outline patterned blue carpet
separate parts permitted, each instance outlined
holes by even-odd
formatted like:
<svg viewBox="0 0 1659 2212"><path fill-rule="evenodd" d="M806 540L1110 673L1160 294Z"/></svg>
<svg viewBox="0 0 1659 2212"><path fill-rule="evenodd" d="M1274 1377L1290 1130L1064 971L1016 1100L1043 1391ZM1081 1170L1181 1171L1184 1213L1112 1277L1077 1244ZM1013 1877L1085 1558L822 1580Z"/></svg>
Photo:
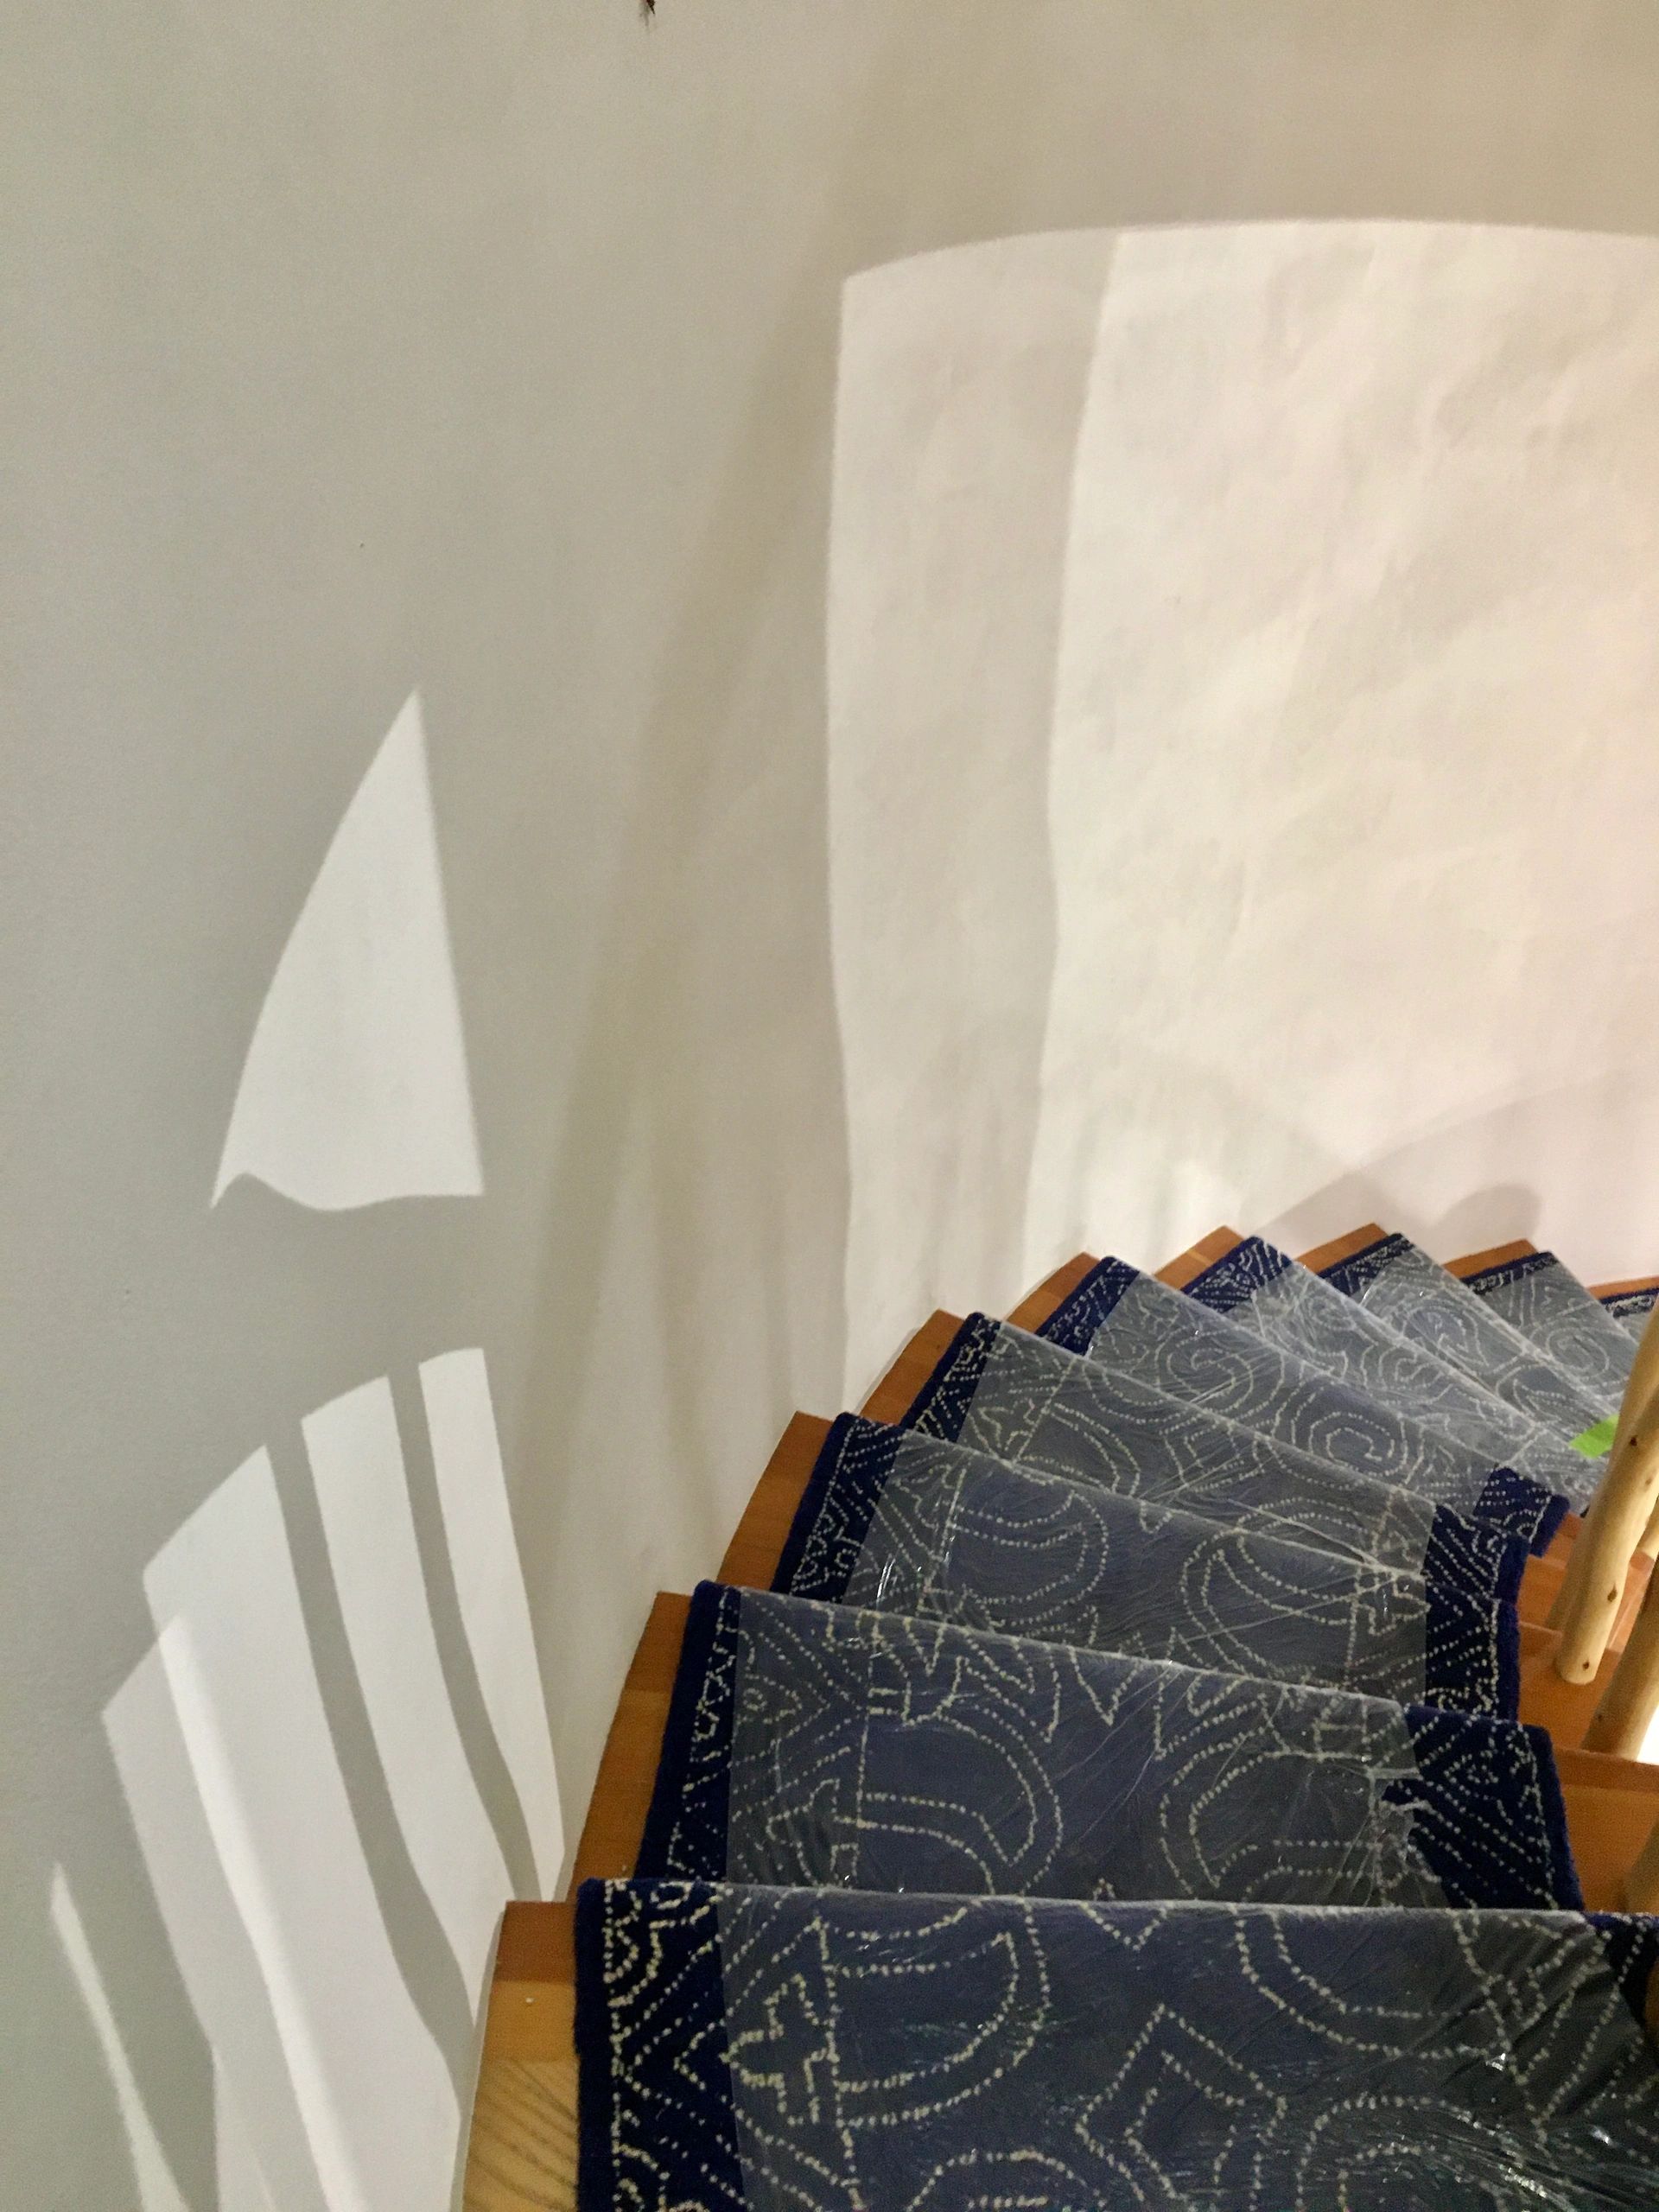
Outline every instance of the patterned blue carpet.
<svg viewBox="0 0 1659 2212"><path fill-rule="evenodd" d="M1550 1739L1541 1731L1457 1713L982 1633L913 1618L704 1583L694 1598L639 1874L781 1885L1133 1899L1202 1898L1352 1906L1580 1906Z"/></svg>
<svg viewBox="0 0 1659 2212"><path fill-rule="evenodd" d="M991 2212L991 2208L1182 2207L1206 2212L1488 2212L1494 2206L1651 2209L1659 2162L1659 2069L1621 1987L1624 1946L1583 1916L880 1896L859 1891L641 1883L586 1885L578 1904L584 2203L752 2209L752 2212Z"/></svg>
<svg viewBox="0 0 1659 2212"><path fill-rule="evenodd" d="M636 1878L585 1886L577 1906L582 2212L1081 2212L1116 2206L1203 2212L1574 2212L1659 2204L1659 2068L1643 2024L1659 1921L1584 1913L1550 1739L1517 1724L1517 1592L1527 1559L1594 1490L1597 1443L1635 1354L1630 1318L1607 1310L1549 1254L1459 1284L1403 1238L1386 1237L1318 1276L1253 1238L1179 1293L1115 1260L1100 1263L1037 1335L973 1315L899 1426L842 1416L815 1467L770 1592L702 1586L693 1600Z"/></svg>
<svg viewBox="0 0 1659 2212"><path fill-rule="evenodd" d="M1514 1605L1522 1555L1517 1545L1483 1541L1465 1524L1440 1524L1446 1538L1419 1575L1375 1567L1229 1519L1169 1510L1089 1482L1043 1474L926 1434L842 1416L828 1438L780 1567L776 1586L799 1594L1128 1655L1514 1719L1518 1698L1518 1632Z"/></svg>

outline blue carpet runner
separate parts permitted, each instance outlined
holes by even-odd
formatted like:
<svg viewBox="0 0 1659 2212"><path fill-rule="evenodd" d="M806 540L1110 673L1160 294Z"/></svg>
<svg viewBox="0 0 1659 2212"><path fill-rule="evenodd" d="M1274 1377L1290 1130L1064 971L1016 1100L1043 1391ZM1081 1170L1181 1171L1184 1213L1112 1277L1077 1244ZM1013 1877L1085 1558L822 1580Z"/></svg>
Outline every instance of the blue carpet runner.
<svg viewBox="0 0 1659 2212"><path fill-rule="evenodd" d="M907 1427L1036 1471L1103 1483L1117 1491L1234 1521L1246 1512L1258 1525L1353 1556L1417 1570L1431 1540L1438 1503L1542 1550L1568 1509L1566 1499L1468 1454L1421 1452L1395 1467L1412 1482L1385 1483L1215 1409L1207 1402L1159 1389L1092 1352L1086 1358L985 1314L966 1319L906 1417Z"/></svg>
<svg viewBox="0 0 1659 2212"><path fill-rule="evenodd" d="M1413 1907L1580 1906L1550 1739L1542 1732L1464 1714L994 1636L899 1616L704 1583L691 1606L655 1796L636 1870L640 1875L878 1891Z"/></svg>
<svg viewBox="0 0 1659 2212"><path fill-rule="evenodd" d="M1448 1433L1496 1464L1506 1465L1581 1506L1593 1491L1597 1471L1569 1443L1382 1320L1262 1238L1249 1238L1185 1287L1186 1295L1222 1313L1385 1407Z"/></svg>
<svg viewBox="0 0 1659 2212"><path fill-rule="evenodd" d="M1437 1431L1386 1408L1257 1336L1232 1319L1114 1258L1098 1262L1038 1332L1046 1339L1123 1378L1129 1378L1351 1475L1437 1500L1523 1538L1534 1551L1545 1550L1568 1504ZM1337 1484L1338 1497L1352 1495L1351 1484Z"/></svg>
<svg viewBox="0 0 1659 2212"><path fill-rule="evenodd" d="M1569 1441L1618 1408L1618 1393L1595 1392L1556 1363L1485 1301L1402 1236L1390 1235L1322 1271L1324 1278L1376 1317L1486 1388L1556 1436Z"/></svg>
<svg viewBox="0 0 1659 2212"><path fill-rule="evenodd" d="M1635 1349L1626 1331L1554 1254L1544 1250L1497 1265L1466 1279L1468 1287L1501 1317L1606 1404L1617 1406L1627 1380Z"/></svg>
<svg viewBox="0 0 1659 2212"><path fill-rule="evenodd" d="M1118 1261L1102 1262L1036 1336L979 1313L964 1323L900 1425L842 1416L819 1452L769 1592L702 1585L691 1602L636 1879L584 1885L576 1910L582 2212L1651 2212L1659 2201L1659 2065L1641 2024L1659 1953L1659 1921L1584 1912L1550 1739L1517 1724L1520 1579L1600 1472L1585 1442L1618 1401L1634 1339L1551 1255L1459 1284L1402 1238L1387 1237L1319 1277L1253 1238L1178 1294Z"/></svg>
<svg viewBox="0 0 1659 2212"><path fill-rule="evenodd" d="M1639 1341L1656 1302L1659 1298L1659 1288L1646 1287L1626 1292L1611 1294L1598 1301L1605 1312L1616 1318L1627 1331L1634 1341Z"/></svg>
<svg viewBox="0 0 1659 2212"><path fill-rule="evenodd" d="M576 1909L583 2205L744 2209L753 2212L991 2212L993 2208L1192 2207L1194 2212L1491 2212L1495 2207L1652 2210L1659 2168L1659 2072L1628 2000L1652 1963L1652 1923L1604 1930L1584 1916L894 1896L850 1891L639 1882L585 1885Z"/></svg>
<svg viewBox="0 0 1659 2212"><path fill-rule="evenodd" d="M825 1441L782 1557L775 1586L782 1591L1041 1640L1514 1719L1518 1699L1518 1629L1514 1605L1522 1555L1517 1544L1491 1552L1447 1546L1425 1576L1391 1571L1029 1469L936 1438L841 1416Z"/></svg>

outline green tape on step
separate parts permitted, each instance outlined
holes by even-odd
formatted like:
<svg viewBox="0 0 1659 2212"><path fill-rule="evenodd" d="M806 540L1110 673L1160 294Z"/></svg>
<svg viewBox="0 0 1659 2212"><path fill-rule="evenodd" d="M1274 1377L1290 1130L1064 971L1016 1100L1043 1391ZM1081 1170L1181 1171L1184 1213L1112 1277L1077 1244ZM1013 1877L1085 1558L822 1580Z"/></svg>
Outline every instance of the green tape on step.
<svg viewBox="0 0 1659 2212"><path fill-rule="evenodd" d="M1605 1455L1611 1447L1617 1427L1617 1417L1610 1417L1585 1430L1571 1440L1571 1447L1587 1457L1597 1458Z"/></svg>

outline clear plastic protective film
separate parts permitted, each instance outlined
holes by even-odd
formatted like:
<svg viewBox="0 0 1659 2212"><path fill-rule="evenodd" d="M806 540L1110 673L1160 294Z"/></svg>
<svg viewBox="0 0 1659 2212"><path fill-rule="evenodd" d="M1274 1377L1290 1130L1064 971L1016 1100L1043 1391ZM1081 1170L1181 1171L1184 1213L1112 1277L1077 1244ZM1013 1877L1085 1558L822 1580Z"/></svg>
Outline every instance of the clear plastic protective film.
<svg viewBox="0 0 1659 2212"><path fill-rule="evenodd" d="M1659 1289L1648 1287L1611 1296L1605 1301L1605 1310L1616 1317L1634 1342L1639 1342L1656 1303L1659 1301Z"/></svg>
<svg viewBox="0 0 1659 2212"><path fill-rule="evenodd" d="M772 1593L704 1586L696 1593L639 1873L779 1885L1140 1899L1207 1899L1428 1908L1454 1905L1571 1907L1580 1904L1548 1738L1489 1719L1002 1637Z"/></svg>
<svg viewBox="0 0 1659 2212"><path fill-rule="evenodd" d="M1113 1372L1192 1404L1365 1480L1391 1485L1510 1529L1541 1550L1558 1518L1541 1490L1529 1498L1518 1478L1509 1478L1481 1452L1344 1384L1218 1312L1117 1261L1101 1262L1039 1332Z"/></svg>
<svg viewBox="0 0 1659 2212"><path fill-rule="evenodd" d="M955 1441L1014 1464L1236 1523L1244 1522L1351 1558L1421 1572L1433 1535L1437 1504L1473 1521L1494 1497L1503 1520L1481 1522L1490 1543L1513 1533L1529 1543L1553 1518L1548 1493L1492 1484L1490 1469L1472 1462L1448 1467L1438 1460L1419 1469L1444 1478L1448 1496L1436 1497L1365 1476L1213 1411L1198 1399L1165 1393L1136 1378L984 1315L965 1324L908 1419L916 1431Z"/></svg>
<svg viewBox="0 0 1659 2212"><path fill-rule="evenodd" d="M1617 1401L1586 1388L1454 1276L1404 1237L1395 1234L1324 1271L1325 1279L1382 1320L1473 1379L1560 1439L1569 1440L1617 1408Z"/></svg>
<svg viewBox="0 0 1659 2212"><path fill-rule="evenodd" d="M1583 1282L1553 1254L1540 1251L1490 1268L1469 1279L1469 1287L1485 1304L1543 1351L1557 1365L1572 1373L1603 1402L1616 1403L1623 1395L1635 1353L1631 1336L1640 1338L1647 1305L1630 1313L1611 1312L1594 1297Z"/></svg>
<svg viewBox="0 0 1659 2212"><path fill-rule="evenodd" d="M1615 1966L1622 1941L1583 1916L952 1898L648 1883L588 1885L579 1902L579 2032L582 2040L585 2202L738 2206L753 2212L972 2212L1012 2205L1057 2212L1156 2205L1198 2212L1651 2212L1659 2164L1659 2071Z"/></svg>
<svg viewBox="0 0 1659 2212"><path fill-rule="evenodd" d="M1474 1560L1460 1583L1407 1575L1007 1464L931 1437L843 1421L826 1445L779 1572L778 1588L991 1630L1214 1669L1514 1718L1518 1691L1518 1636L1514 1610Z"/></svg>
<svg viewBox="0 0 1659 2212"><path fill-rule="evenodd" d="M1414 1344L1333 1287L1260 1238L1249 1238L1185 1287L1185 1294L1219 1310L1381 1404L1401 1411L1576 1502L1586 1496L1586 1462L1568 1444L1422 1346Z"/></svg>

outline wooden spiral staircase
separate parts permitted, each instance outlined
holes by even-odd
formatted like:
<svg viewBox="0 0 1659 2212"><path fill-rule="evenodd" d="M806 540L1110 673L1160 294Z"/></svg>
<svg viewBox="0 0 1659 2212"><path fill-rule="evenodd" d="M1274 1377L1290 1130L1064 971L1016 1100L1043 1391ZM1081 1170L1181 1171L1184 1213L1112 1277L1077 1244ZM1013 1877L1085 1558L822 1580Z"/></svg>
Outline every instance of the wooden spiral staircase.
<svg viewBox="0 0 1659 2212"><path fill-rule="evenodd" d="M1635 1869L1659 1891L1659 1866L1648 1846L1659 1825L1659 1767L1632 1757L1659 1696L1659 1600L1643 1611L1651 1559L1640 1542L1658 1546L1659 1443L1626 1414L1590 1521L1570 1516L1544 1555L1529 1561L1521 1592L1522 1720L1547 1728L1554 1744L1574 1859L1590 1910L1624 1909ZM572 2212L576 2198L574 1904L512 1904L506 1911L490 1996L464 2191L466 2212ZM657 1771L690 1598L658 1593L618 1701L570 1881L632 1873ZM768 1587L830 1422L797 1412L764 1470L719 1567L719 1580L736 1586ZM923 1323L861 1408L875 1421L900 1421L960 1325L957 1316L938 1312ZM1082 1254L1053 1273L1013 1310L1011 1321L1038 1329L1096 1263ZM1158 1279L1179 1288L1241 1241L1224 1228L1171 1262ZM1384 1234L1372 1224L1301 1256L1315 1271L1332 1265ZM1626 1407L1659 1382L1659 1334L1650 1329L1638 1357ZM1533 1251L1518 1242L1449 1262L1452 1274L1465 1278ZM1651 1289L1656 1278L1599 1286L1598 1297Z"/></svg>

